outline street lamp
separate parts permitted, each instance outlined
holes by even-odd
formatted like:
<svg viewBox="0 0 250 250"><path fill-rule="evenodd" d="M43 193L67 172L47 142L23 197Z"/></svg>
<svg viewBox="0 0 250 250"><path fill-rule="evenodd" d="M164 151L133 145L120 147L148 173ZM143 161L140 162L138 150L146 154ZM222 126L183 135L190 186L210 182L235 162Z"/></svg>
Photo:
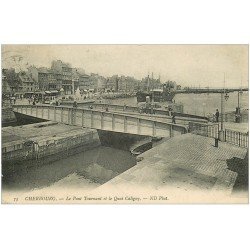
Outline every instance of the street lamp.
<svg viewBox="0 0 250 250"><path fill-rule="evenodd" d="M244 94L243 93L242 90L239 90L238 93L238 107L236 107L236 110L235 119L236 117L235 121L236 123L240 123L241 118L240 109L240 95Z"/></svg>
<svg viewBox="0 0 250 250"><path fill-rule="evenodd" d="M240 94L242 97L243 91L241 90L239 91L238 92L238 109L240 113Z"/></svg>
<svg viewBox="0 0 250 250"><path fill-rule="evenodd" d="M219 135L221 141L224 141L224 123L223 119L224 121L225 109L225 105L224 100L226 100L226 102L229 98L228 92L225 89L225 72L224 74L224 90L225 91L221 92L221 129Z"/></svg>
<svg viewBox="0 0 250 250"><path fill-rule="evenodd" d="M224 125L223 127L223 123L225 112L225 106L224 99L226 102L229 98L229 97L228 93L224 91L224 92L221 93L221 131L223 131Z"/></svg>

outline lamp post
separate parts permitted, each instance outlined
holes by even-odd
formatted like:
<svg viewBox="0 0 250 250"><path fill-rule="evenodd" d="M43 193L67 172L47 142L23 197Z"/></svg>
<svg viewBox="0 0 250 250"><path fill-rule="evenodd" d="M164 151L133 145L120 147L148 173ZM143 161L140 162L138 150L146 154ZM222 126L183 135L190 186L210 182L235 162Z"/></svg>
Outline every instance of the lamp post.
<svg viewBox="0 0 250 250"><path fill-rule="evenodd" d="M236 107L236 110L235 119L236 117L235 121L236 123L240 123L241 119L240 108L240 94L241 96L243 92L241 91L243 90L239 90L238 93L238 107Z"/></svg>
<svg viewBox="0 0 250 250"><path fill-rule="evenodd" d="M243 93L242 89L241 91L240 89L238 92L238 109L240 114L240 95L244 94Z"/></svg>
<svg viewBox="0 0 250 250"><path fill-rule="evenodd" d="M229 97L228 93L224 91L224 92L221 93L221 131L225 130L224 129L224 123L225 109L225 105L224 100L227 101Z"/></svg>
<svg viewBox="0 0 250 250"><path fill-rule="evenodd" d="M225 105L224 100L227 101L229 97L228 93L225 90L225 72L224 75L224 90L225 91L221 92L221 123L220 138L221 141L224 141L224 123L225 109Z"/></svg>
<svg viewBox="0 0 250 250"><path fill-rule="evenodd" d="M241 121L240 106L240 95L244 94L243 93L242 90L242 74L241 77L241 89L239 90L238 91L238 106L236 108L235 117L235 121L236 123L240 123Z"/></svg>

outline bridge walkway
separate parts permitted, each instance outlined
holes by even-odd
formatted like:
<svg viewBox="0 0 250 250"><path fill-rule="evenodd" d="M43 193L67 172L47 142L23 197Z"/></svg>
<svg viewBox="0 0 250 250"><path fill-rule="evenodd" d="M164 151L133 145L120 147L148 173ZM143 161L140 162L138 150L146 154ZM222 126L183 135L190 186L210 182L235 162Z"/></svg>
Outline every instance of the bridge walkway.
<svg viewBox="0 0 250 250"><path fill-rule="evenodd" d="M23 114L35 117L49 120L67 124L73 125L117 132L151 136L154 137L172 137L180 134L187 133L187 126L179 124L175 124L160 120L153 120L147 116L147 118L135 115L126 114L103 111L83 108L77 108L62 106L38 105L13 105L14 111Z"/></svg>

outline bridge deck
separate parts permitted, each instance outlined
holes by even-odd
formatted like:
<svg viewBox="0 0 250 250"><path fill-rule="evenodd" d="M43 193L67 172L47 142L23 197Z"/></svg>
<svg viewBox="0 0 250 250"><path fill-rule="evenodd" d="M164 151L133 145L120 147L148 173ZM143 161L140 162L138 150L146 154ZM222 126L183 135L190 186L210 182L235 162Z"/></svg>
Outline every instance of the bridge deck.
<svg viewBox="0 0 250 250"><path fill-rule="evenodd" d="M134 115L123 114L83 108L75 108L63 106L38 105L34 106L30 105L14 105L13 107L15 112L21 113L27 115L44 119L55 121L62 123L104 130L127 133L134 134L145 135L157 137L172 137L175 135L182 134L187 132L187 126L160 121Z"/></svg>
<svg viewBox="0 0 250 250"><path fill-rule="evenodd" d="M135 114L143 116L147 116L150 114L140 113L139 110L140 110L138 106L125 105L127 106L116 104L95 103L88 103L84 102L86 103L78 103L78 107L87 108L89 108L91 105L93 109L101 110L105 110L107 107L109 111L116 112L121 112L129 114ZM183 113L175 112L176 118L179 122L183 124L187 124L188 122L193 120L201 122L207 122L208 120L206 117L202 116ZM154 117L162 118L166 119L171 120L171 114L168 110L160 108L155 108L153 109L154 113ZM74 101L66 103L62 103L63 106L69 106L73 107L73 102Z"/></svg>

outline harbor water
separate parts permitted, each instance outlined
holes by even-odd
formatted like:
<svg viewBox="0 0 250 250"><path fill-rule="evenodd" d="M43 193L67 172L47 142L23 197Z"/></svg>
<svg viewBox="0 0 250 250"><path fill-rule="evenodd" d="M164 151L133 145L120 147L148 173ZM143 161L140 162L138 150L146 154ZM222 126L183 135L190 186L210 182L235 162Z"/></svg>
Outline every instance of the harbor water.
<svg viewBox="0 0 250 250"><path fill-rule="evenodd" d="M221 94L215 93L208 94L179 94L175 95L174 100L177 103L182 103L184 107L184 112L189 114L202 115L202 116L215 113L217 109L221 110ZM232 92L228 94L229 96L228 100L224 102L225 104L225 112L235 111L238 106L238 92ZM137 105L136 97L129 98L124 98L109 100L110 103L114 104L125 105L123 104L130 105ZM249 104L248 99L249 95L248 92L243 92L239 97L241 110L248 109ZM162 107L167 104L162 103Z"/></svg>
<svg viewBox="0 0 250 250"><path fill-rule="evenodd" d="M175 101L183 103L184 107L184 112L186 113L200 115L204 115L213 114L217 111L215 110L217 109L221 110L221 94L211 93L213 94L177 94L175 97ZM225 105L225 112L228 112L235 111L237 106L238 106L238 92L233 92L228 94L229 96L228 100L224 101ZM240 96L240 106L242 110L244 109L248 109L248 92L243 92Z"/></svg>
<svg viewBox="0 0 250 250"><path fill-rule="evenodd" d="M72 188L82 188L86 190L94 188L106 182L135 165L136 165L136 159L130 152L109 147L100 146L96 148L76 154L66 158L47 164L39 166L35 166L28 168L23 168L2 177L2 188L6 191L13 191L18 190L22 192L27 192L33 190L37 190L49 187Z"/></svg>

